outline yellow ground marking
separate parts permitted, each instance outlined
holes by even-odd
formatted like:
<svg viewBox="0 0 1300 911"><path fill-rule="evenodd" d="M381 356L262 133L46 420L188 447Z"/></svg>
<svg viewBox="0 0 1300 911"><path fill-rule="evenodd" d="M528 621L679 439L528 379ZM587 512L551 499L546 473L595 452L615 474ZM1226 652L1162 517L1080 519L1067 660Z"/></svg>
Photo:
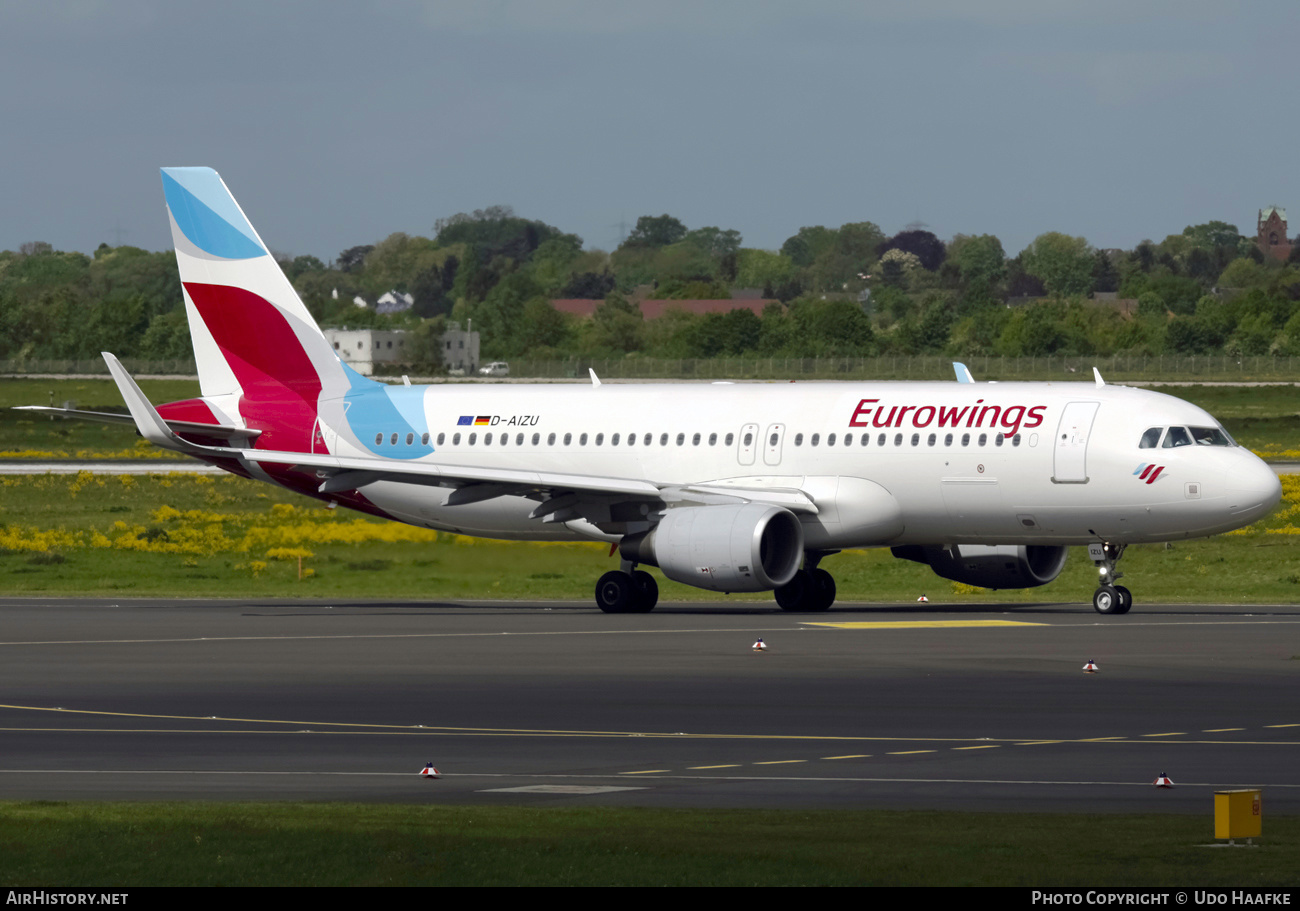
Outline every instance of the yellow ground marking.
<svg viewBox="0 0 1300 911"><path fill-rule="evenodd" d="M803 625L841 629L883 629L1005 627L1046 626L1050 624L1019 621L999 620L905 620L901 621L856 621L834 622L804 622Z"/></svg>
<svg viewBox="0 0 1300 911"><path fill-rule="evenodd" d="M866 758L870 758L870 754L856 754L854 755L833 756L821 757L822 760L836 760L847 759Z"/></svg>
<svg viewBox="0 0 1300 911"><path fill-rule="evenodd" d="M1236 727L1238 728L1209 729L1203 729L1204 734L1205 733L1232 732L1245 730L1245 728Z"/></svg>
<svg viewBox="0 0 1300 911"><path fill-rule="evenodd" d="M655 770L628 771L619 773L625 775L656 774L666 773L672 771L671 769L659 769Z"/></svg>
<svg viewBox="0 0 1300 911"><path fill-rule="evenodd" d="M990 744L982 745L960 747L952 748L955 750L978 750L983 749L998 748L1000 745Z"/></svg>
<svg viewBox="0 0 1300 911"><path fill-rule="evenodd" d="M1180 736L1186 736L1188 732L1167 732L1163 733L1144 734L1140 736L1147 737L1157 737Z"/></svg>
<svg viewBox="0 0 1300 911"><path fill-rule="evenodd" d="M262 734L273 733L474 736L526 736L727 740L746 740L855 743L911 743L960 744L993 739L1002 744L1023 745L1071 743L1150 743L1149 737L1178 735L1174 733L1127 738L1121 736L1044 740L1028 740L1020 738L815 735L756 733L663 732L626 730L620 731L468 727L392 723L386 724L213 716L173 715L106 711L60 707L0 704L0 710L8 710L158 722L173 721L190 723L189 727L71 727L0 726L0 732L37 732L116 733L131 732L176 733ZM1187 740L1185 744L1245 746L1251 745L1300 746L1298 741ZM233 724L272 726L274 730L227 727ZM827 758L870 758L868 753ZM1300 723L1266 726L1272 728L1300 727ZM918 750L909 752L931 752L935 750ZM192 727L201 722L205 727Z"/></svg>
<svg viewBox="0 0 1300 911"><path fill-rule="evenodd" d="M767 765L786 764L806 762L808 760L798 759L791 759L793 760L770 761L762 761L753 763L756 765Z"/></svg>
<svg viewBox="0 0 1300 911"><path fill-rule="evenodd" d="M886 755L908 755L924 753L930 753L937 752L937 750L926 749L928 750L897 751L890 752Z"/></svg>
<svg viewBox="0 0 1300 911"><path fill-rule="evenodd" d="M709 765L688 767L688 770L701 770L725 768L738 768L742 764L723 764L719 765Z"/></svg>

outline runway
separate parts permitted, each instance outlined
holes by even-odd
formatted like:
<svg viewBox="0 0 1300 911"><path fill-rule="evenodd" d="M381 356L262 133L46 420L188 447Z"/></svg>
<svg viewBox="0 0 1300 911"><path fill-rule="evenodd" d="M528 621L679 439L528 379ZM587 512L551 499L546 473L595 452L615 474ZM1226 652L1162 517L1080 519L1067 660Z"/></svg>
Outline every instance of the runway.
<svg viewBox="0 0 1300 911"><path fill-rule="evenodd" d="M0 598L0 796L10 799L286 799L403 802L742 807L859 807L1009 810L1211 812L1214 790L1261 787L1268 812L1300 813L1300 606L1137 605L1127 617L1099 617L1086 605L838 605L825 615L787 614L766 605L667 604L648 615L603 615L585 604L71 599ZM417 776L427 761L442 772L436 781ZM1151 786L1162 772L1175 781L1172 791Z"/></svg>

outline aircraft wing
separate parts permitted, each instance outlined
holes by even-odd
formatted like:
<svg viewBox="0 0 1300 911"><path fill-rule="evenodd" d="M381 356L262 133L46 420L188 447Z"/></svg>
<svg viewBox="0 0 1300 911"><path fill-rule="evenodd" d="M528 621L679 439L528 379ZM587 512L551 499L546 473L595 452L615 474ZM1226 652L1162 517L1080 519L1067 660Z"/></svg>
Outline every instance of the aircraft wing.
<svg viewBox="0 0 1300 911"><path fill-rule="evenodd" d="M527 496L542 501L532 515L550 523L580 517L596 520L609 512L610 503L634 501L668 505L751 502L764 502L802 512L818 512L811 498L801 491L781 488L700 486L660 484L646 480L541 471L399 461L379 458L252 449L235 446L207 446L185 440L163 419L117 359L109 353L103 354L141 436L162 447L207 460L233 458L258 464L286 465L312 474L319 480L318 491L324 493L358 489L378 480L454 488L445 505L462 505L503 496Z"/></svg>

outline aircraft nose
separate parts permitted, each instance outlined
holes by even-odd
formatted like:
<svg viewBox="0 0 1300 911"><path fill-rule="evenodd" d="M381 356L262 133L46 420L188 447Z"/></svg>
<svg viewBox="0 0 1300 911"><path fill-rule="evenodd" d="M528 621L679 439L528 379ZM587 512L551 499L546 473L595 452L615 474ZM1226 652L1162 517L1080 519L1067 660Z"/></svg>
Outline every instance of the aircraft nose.
<svg viewBox="0 0 1300 911"><path fill-rule="evenodd" d="M1281 484L1278 475L1269 465L1248 452L1243 459L1229 469L1227 481L1228 507L1232 514L1249 522L1268 514L1281 499Z"/></svg>

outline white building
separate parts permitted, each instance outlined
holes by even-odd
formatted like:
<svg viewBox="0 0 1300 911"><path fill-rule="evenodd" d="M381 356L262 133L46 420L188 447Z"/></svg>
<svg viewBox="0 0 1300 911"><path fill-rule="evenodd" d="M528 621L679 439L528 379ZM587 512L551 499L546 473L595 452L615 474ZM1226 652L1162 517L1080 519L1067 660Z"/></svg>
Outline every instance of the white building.
<svg viewBox="0 0 1300 911"><path fill-rule="evenodd" d="M407 333L403 330L324 328L324 335L341 359L363 376L373 375L376 365L403 365L411 363L412 359L406 350ZM460 329L459 324L451 323L442 337L443 364L449 369L459 369L469 373L477 367L479 358L479 336L477 332L467 332Z"/></svg>

